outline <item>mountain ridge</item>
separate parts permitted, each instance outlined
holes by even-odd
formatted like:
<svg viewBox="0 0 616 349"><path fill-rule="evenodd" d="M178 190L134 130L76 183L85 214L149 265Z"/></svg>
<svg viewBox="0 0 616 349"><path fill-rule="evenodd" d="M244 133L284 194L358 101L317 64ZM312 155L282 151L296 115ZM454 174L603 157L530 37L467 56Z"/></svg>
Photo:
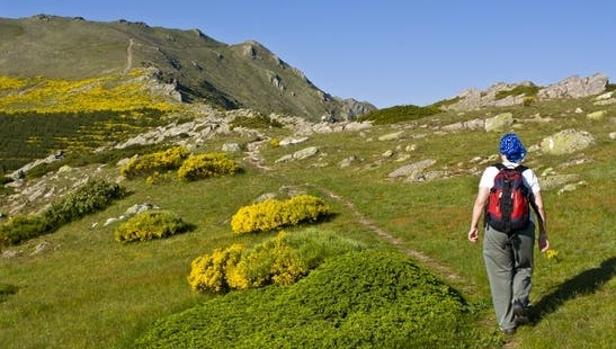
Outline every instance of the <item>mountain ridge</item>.
<svg viewBox="0 0 616 349"><path fill-rule="evenodd" d="M66 17L45 15L23 18L0 18L0 73L15 76L31 76L40 75L53 78L80 78L115 72L127 71L131 68L157 68L161 82L175 84L184 102L203 101L229 109L247 107L264 113L277 112L300 116L316 121L324 115L338 119L352 119L358 116L358 112L374 110L374 106L368 103L334 97L316 86L298 69L285 62L262 44L254 40L249 40L236 44L228 44L215 40L198 29L184 30L150 26L145 23L120 20L109 22L89 21L79 17Z"/></svg>

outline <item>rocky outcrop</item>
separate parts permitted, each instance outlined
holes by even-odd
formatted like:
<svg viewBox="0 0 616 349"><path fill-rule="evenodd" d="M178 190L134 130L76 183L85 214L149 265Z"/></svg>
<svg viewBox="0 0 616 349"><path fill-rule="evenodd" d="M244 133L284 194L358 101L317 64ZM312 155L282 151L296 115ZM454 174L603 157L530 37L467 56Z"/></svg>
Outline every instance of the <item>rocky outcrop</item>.
<svg viewBox="0 0 616 349"><path fill-rule="evenodd" d="M59 151L43 159L39 159L25 165L11 173L7 176L15 180L23 179L27 173L34 168L40 165L45 164L49 164L58 161L62 160L64 157L64 151Z"/></svg>
<svg viewBox="0 0 616 349"><path fill-rule="evenodd" d="M575 75L554 84L549 85L539 91L538 96L539 99L578 98L586 97L600 94L604 92L608 83L608 76L603 74L598 73L585 78Z"/></svg>
<svg viewBox="0 0 616 349"><path fill-rule="evenodd" d="M358 101L352 98L343 99L335 98L341 104L341 108L340 115L343 119L348 120L353 120L360 116L368 113L377 109L375 106L368 102L364 101Z"/></svg>
<svg viewBox="0 0 616 349"><path fill-rule="evenodd" d="M567 129L545 138L541 142L540 146L543 153L548 154L557 155L570 154L587 148L595 143L595 139L589 132L572 129Z"/></svg>
<svg viewBox="0 0 616 349"><path fill-rule="evenodd" d="M527 96L525 93L510 95L501 98L500 94L506 92L511 91L518 87L530 87L534 86L532 82L528 81L522 81L524 82L509 84L511 83L497 83L482 91L475 88L471 88L464 91L455 97L454 98L455 102L444 106L443 109L448 109L461 111L478 109L484 107L502 107L522 104Z"/></svg>

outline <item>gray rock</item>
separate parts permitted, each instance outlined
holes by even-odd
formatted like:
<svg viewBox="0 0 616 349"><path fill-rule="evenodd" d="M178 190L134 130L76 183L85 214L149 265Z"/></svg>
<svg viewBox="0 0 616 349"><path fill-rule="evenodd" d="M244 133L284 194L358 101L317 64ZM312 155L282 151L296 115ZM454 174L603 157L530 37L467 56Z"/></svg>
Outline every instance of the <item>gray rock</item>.
<svg viewBox="0 0 616 349"><path fill-rule="evenodd" d="M595 74L586 78L582 78L576 75L567 78L557 83L549 85L538 92L538 97L541 99L569 98L581 98L599 94L605 91L608 81L608 77L603 74Z"/></svg>
<svg viewBox="0 0 616 349"><path fill-rule="evenodd" d="M613 132L609 133L608 137L612 140L616 140L616 132Z"/></svg>
<svg viewBox="0 0 616 349"><path fill-rule="evenodd" d="M585 131L580 131L573 129L566 129L543 139L541 143L541 149L543 153L548 154L557 155L570 154L580 150L582 150L594 144L595 140L591 134Z"/></svg>
<svg viewBox="0 0 616 349"><path fill-rule="evenodd" d="M146 211L155 209L159 209L159 207L158 206L151 203L144 202L146 203L136 204L130 207L125 211L124 215L129 216L137 215L138 214Z"/></svg>
<svg viewBox="0 0 616 349"><path fill-rule="evenodd" d="M582 108L578 107L577 107L574 112L577 114L580 114L584 112Z"/></svg>
<svg viewBox="0 0 616 349"><path fill-rule="evenodd" d="M392 179L402 177L407 177L412 175L418 172L420 172L433 165L436 163L436 160L430 159L425 159L427 160L422 160L414 163L403 166L390 173L389 173L388 177Z"/></svg>
<svg viewBox="0 0 616 349"><path fill-rule="evenodd" d="M392 133L384 135L383 135L379 137L378 138L379 141L390 141L399 139L402 135L403 135L404 131L400 131Z"/></svg>
<svg viewBox="0 0 616 349"><path fill-rule="evenodd" d="M281 146L285 146L297 144L302 143L308 140L310 138L308 137L287 137L283 139L279 142L280 147Z"/></svg>
<svg viewBox="0 0 616 349"><path fill-rule="evenodd" d="M293 160L293 154L288 154L286 155L285 155L276 160L275 159L275 163L281 163L288 162Z"/></svg>
<svg viewBox="0 0 616 349"><path fill-rule="evenodd" d="M512 125L514 121L512 113L508 112L506 113L502 113L495 116L491 118L485 120L484 128L486 132L498 131L502 131Z"/></svg>
<svg viewBox="0 0 616 349"><path fill-rule="evenodd" d="M68 165L64 165L58 169L57 172L59 174L67 172L70 172L72 169L72 167Z"/></svg>
<svg viewBox="0 0 616 349"><path fill-rule="evenodd" d="M345 168L350 166L355 162L358 160L357 156L353 155L342 160L338 163L338 167L341 168Z"/></svg>
<svg viewBox="0 0 616 349"><path fill-rule="evenodd" d="M402 162L406 161L412 157L410 156L412 155L404 153L406 154L401 154L394 160L397 162Z"/></svg>
<svg viewBox="0 0 616 349"><path fill-rule="evenodd" d="M395 153L391 150L389 150L385 151L382 155L382 157L389 158L393 156L394 154Z"/></svg>
<svg viewBox="0 0 616 349"><path fill-rule="evenodd" d="M597 111L587 114L586 117L591 120L599 121L604 119L607 115L607 111L603 110L599 110L601 111Z"/></svg>
<svg viewBox="0 0 616 349"><path fill-rule="evenodd" d="M609 98L611 99L601 100L597 101L592 104L599 106L604 106L616 104L616 98Z"/></svg>
<svg viewBox="0 0 616 349"><path fill-rule="evenodd" d="M4 250L1 255L2 257L8 259L16 257L20 255L20 252L16 250Z"/></svg>
<svg viewBox="0 0 616 349"><path fill-rule="evenodd" d="M359 122L353 121L355 122L350 122L344 126L344 131L348 131L351 132L364 130L372 127L372 123L367 121L363 122Z"/></svg>
<svg viewBox="0 0 616 349"><path fill-rule="evenodd" d="M276 198L277 196L277 194L272 192L267 192L269 193L265 193L257 197L253 202L257 203Z"/></svg>
<svg viewBox="0 0 616 349"><path fill-rule="evenodd" d="M600 100L604 100L611 99L614 93L614 91L611 91L600 95L595 98L595 100L599 101Z"/></svg>
<svg viewBox="0 0 616 349"><path fill-rule="evenodd" d="M130 162L132 158L124 158L120 160L116 163L116 166L121 167L125 165L129 162ZM135 158L136 154L133 158Z"/></svg>
<svg viewBox="0 0 616 349"><path fill-rule="evenodd" d="M319 152L318 148L314 146L306 148L305 148L294 153L292 157L296 160L302 160L311 157L315 155Z"/></svg>
<svg viewBox="0 0 616 349"><path fill-rule="evenodd" d="M239 144L237 143L224 143L221 149L224 152L240 152L241 150L241 148Z"/></svg>
<svg viewBox="0 0 616 349"><path fill-rule="evenodd" d="M410 144L405 147L405 151L410 153L411 152L415 151L417 149L417 145L415 144Z"/></svg>
<svg viewBox="0 0 616 349"><path fill-rule="evenodd" d="M44 241L36 245L33 251L30 255L32 256L37 255L46 251L51 247L51 243L47 241Z"/></svg>
<svg viewBox="0 0 616 349"><path fill-rule="evenodd" d="M107 219L103 225L105 227L114 223L118 222L119 220L119 219L115 217L111 217Z"/></svg>
<svg viewBox="0 0 616 349"><path fill-rule="evenodd" d="M567 192L571 192L577 190L579 187L584 186L588 183L585 181L580 181L576 183L571 183L567 184L562 188L559 190L557 194L560 195L561 195Z"/></svg>

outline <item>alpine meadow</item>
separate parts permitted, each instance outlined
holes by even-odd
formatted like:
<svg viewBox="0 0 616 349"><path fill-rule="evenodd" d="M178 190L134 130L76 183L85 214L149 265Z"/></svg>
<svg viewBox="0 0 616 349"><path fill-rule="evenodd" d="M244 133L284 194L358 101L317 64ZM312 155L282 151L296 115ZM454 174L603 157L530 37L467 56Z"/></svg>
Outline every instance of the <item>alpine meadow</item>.
<svg viewBox="0 0 616 349"><path fill-rule="evenodd" d="M334 96L317 87L306 75L255 40L228 45L198 30L170 29L127 20L93 21L78 17L37 15L24 18L0 18L0 348L615 348L616 342L616 87L603 72L546 83L495 83L485 90L471 89L428 105L399 105L379 109L370 103ZM513 131L525 142L527 153L524 163L537 174L547 214L551 248L542 254L535 245L533 283L527 322L512 335L499 330L480 243L468 243L467 232L479 180L486 167L500 161L499 139Z"/></svg>

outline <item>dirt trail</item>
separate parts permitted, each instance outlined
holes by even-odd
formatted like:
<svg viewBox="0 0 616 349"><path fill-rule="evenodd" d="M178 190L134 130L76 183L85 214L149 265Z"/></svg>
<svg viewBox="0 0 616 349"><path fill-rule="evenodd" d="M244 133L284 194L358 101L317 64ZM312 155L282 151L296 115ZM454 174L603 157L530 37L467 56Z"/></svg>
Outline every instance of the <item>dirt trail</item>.
<svg viewBox="0 0 616 349"><path fill-rule="evenodd" d="M463 283L463 278L448 267L421 252L406 246L404 242L387 231L363 214L357 209L354 203L331 190L311 183L304 183L303 187L311 187L323 193L333 199L341 203L350 210L357 219L357 222L373 232L383 240L394 246L403 253L419 262L428 268L434 271L460 286L464 287L465 291L471 292L473 287L467 283ZM248 150L246 160L262 172L268 172L268 175L279 178L282 181L288 181L285 177L272 173L272 168L265 166L265 160L260 154L259 149L267 140L256 141L247 145Z"/></svg>
<svg viewBox="0 0 616 349"><path fill-rule="evenodd" d="M127 49L127 60L125 68L123 72L125 74L126 74L132 69L133 63L133 54L132 49L134 44L134 40L131 38L130 37L129 42Z"/></svg>

